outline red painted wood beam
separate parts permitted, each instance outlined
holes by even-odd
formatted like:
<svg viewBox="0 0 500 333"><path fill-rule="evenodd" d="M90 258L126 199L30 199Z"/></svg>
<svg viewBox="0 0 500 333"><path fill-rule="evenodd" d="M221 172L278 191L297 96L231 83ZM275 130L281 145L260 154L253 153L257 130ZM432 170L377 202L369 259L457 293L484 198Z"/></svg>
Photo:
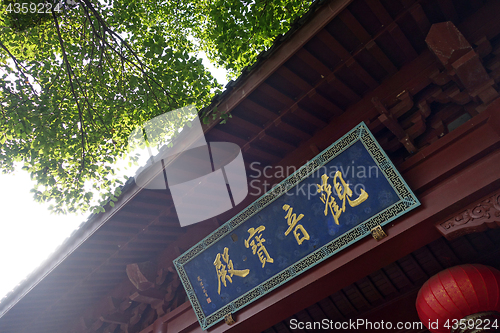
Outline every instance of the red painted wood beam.
<svg viewBox="0 0 500 333"><path fill-rule="evenodd" d="M345 0L337 1L331 0L317 11L314 18L310 22L295 33L293 37L284 42L275 52L272 56L250 74L245 82L233 91L229 97L218 106L218 110L223 113L227 113L236 107L241 101L247 97L262 83L300 49L332 20L336 16L350 4L353 0ZM214 120L207 125L203 125L204 132L213 127L220 121Z"/></svg>
<svg viewBox="0 0 500 333"><path fill-rule="evenodd" d="M370 1L366 1L366 3L370 8L380 22L382 26L384 26L388 25L393 21L392 18L385 8L379 0L374 0Z"/></svg>

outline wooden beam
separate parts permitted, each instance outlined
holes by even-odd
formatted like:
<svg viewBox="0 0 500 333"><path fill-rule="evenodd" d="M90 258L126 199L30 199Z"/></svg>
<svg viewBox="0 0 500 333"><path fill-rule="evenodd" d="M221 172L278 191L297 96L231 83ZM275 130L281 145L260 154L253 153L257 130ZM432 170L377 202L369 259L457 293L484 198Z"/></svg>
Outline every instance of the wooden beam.
<svg viewBox="0 0 500 333"><path fill-rule="evenodd" d="M246 129L255 134L260 133L263 129L263 127L257 125L247 120L237 116L238 115L232 115L231 124L231 125L235 125L236 127L240 127Z"/></svg>
<svg viewBox="0 0 500 333"><path fill-rule="evenodd" d="M230 96L219 104L218 108L222 113L226 113L230 111L240 103L243 99L247 97L263 82L301 48L314 36L327 25L330 21L347 7L353 0L347 0L335 1L331 0L323 6L314 15L314 19L310 20L310 24L305 25L294 34L294 37L284 42L273 54L270 58L266 61L251 75L239 86L234 90ZM207 125L203 125L204 132L218 124L218 120L214 120Z"/></svg>
<svg viewBox="0 0 500 333"><path fill-rule="evenodd" d="M86 248L80 249L78 250L84 253L89 253L104 254L108 254L108 255L115 252L117 250L109 248L92 247L88 247L90 248Z"/></svg>
<svg viewBox="0 0 500 333"><path fill-rule="evenodd" d="M270 97L274 98L280 102L285 105L287 110L290 109L290 112L297 116L306 120L306 121L319 128L325 127L327 123L316 117L300 107L296 102L296 101L275 88L268 84L263 83L262 88L266 93Z"/></svg>
<svg viewBox="0 0 500 333"><path fill-rule="evenodd" d="M451 76L456 75L471 97L475 98L485 104L489 103L498 96L497 90L492 87L495 82L488 74L485 69L478 54L472 48L470 44L452 22L446 22L433 25L426 39L426 43L430 46L429 47L445 66ZM469 74L474 72L474 75Z"/></svg>
<svg viewBox="0 0 500 333"><path fill-rule="evenodd" d="M273 163L278 161L282 158L280 156L266 151L260 148L249 143L242 147L242 151L245 156L248 155L258 156L262 159Z"/></svg>
<svg viewBox="0 0 500 333"><path fill-rule="evenodd" d="M458 15L455 8L454 4L452 0L437 0L439 6L447 21L451 21L454 23L458 23Z"/></svg>
<svg viewBox="0 0 500 333"><path fill-rule="evenodd" d="M431 26L430 22L422 8L423 7L419 4L414 5L409 11L410 14L414 20L423 36L427 35Z"/></svg>
<svg viewBox="0 0 500 333"><path fill-rule="evenodd" d="M102 235L114 236L123 237L131 237L135 236L137 232L142 229L136 228L129 228L131 229L127 229L127 231L117 231L113 232L112 230L103 230L99 233Z"/></svg>
<svg viewBox="0 0 500 333"><path fill-rule="evenodd" d="M185 228L180 227L170 228L160 227L156 227L156 225L151 225L153 226L148 227L147 232L144 234L147 236L178 236L186 232Z"/></svg>
<svg viewBox="0 0 500 333"><path fill-rule="evenodd" d="M368 0L370 1L365 1L368 6L369 6L373 13L381 23L382 27L386 26L393 22L392 18L385 8L381 3L380 0Z"/></svg>
<svg viewBox="0 0 500 333"><path fill-rule="evenodd" d="M469 1L473 9L473 10L477 10L483 6L484 5L484 1L482 0L471 0Z"/></svg>
<svg viewBox="0 0 500 333"><path fill-rule="evenodd" d="M452 64L452 66L456 74L462 83L467 89L472 97L478 96L481 101L485 104L489 103L498 96L497 90L492 87L495 82L491 79L483 65L477 53L472 50ZM473 76L469 75L474 72Z"/></svg>
<svg viewBox="0 0 500 333"><path fill-rule="evenodd" d="M366 46L367 51L371 54L380 65L385 69L388 74L388 76L392 75L397 72L397 68L387 56L379 47L376 43L375 41L370 41Z"/></svg>
<svg viewBox="0 0 500 333"><path fill-rule="evenodd" d="M303 141L308 139L311 138L311 134L310 134L306 132L302 129L292 125L285 122L280 118L278 118L274 123L275 126L291 135L296 137Z"/></svg>
<svg viewBox="0 0 500 333"><path fill-rule="evenodd" d="M347 67L363 82L368 86L369 90L372 90L380 84L353 58L350 58L346 63Z"/></svg>
<svg viewBox="0 0 500 333"><path fill-rule="evenodd" d="M442 23L433 24L425 40L429 48L446 68L449 71L453 70L452 64L464 55L471 51L472 47L466 38L465 38L454 24L450 22L444 22ZM444 44L443 41L447 41Z"/></svg>
<svg viewBox="0 0 500 333"><path fill-rule="evenodd" d="M247 143L248 142L244 139L224 131L218 128L215 127L211 129L211 130L207 135L207 137L211 139L211 141L232 142L236 144L241 147Z"/></svg>
<svg viewBox="0 0 500 333"><path fill-rule="evenodd" d="M260 89L268 96L276 100L285 105L286 109L292 106L296 101L274 87L266 83L264 83L258 88Z"/></svg>
<svg viewBox="0 0 500 333"><path fill-rule="evenodd" d="M150 290L142 291L138 291L129 296L129 298L133 301L140 302L138 303L154 304L158 302L163 300L166 294L156 289L148 289Z"/></svg>
<svg viewBox="0 0 500 333"><path fill-rule="evenodd" d="M349 87L345 84L333 74L328 78L328 83L336 90L340 93L352 103L358 102L361 99L360 96Z"/></svg>
<svg viewBox="0 0 500 333"><path fill-rule="evenodd" d="M278 114L266 108L255 102L249 98L247 98L242 102L241 107L250 111L258 114L261 116L266 118L270 120L275 118Z"/></svg>
<svg viewBox="0 0 500 333"><path fill-rule="evenodd" d="M383 84L365 96L361 101L350 107L343 113L336 117L336 121L330 124L322 130L317 133L314 138L305 143L294 152L294 156L288 156L282 161L283 165L292 165L301 164L314 156L308 147L312 144L318 146L320 150L324 149L333 142L362 121L378 117L379 113L374 107L371 101L372 97L378 96L381 101L391 100L402 91L401 82L406 82L406 90L412 95L416 94L431 83L428 76L437 69L436 60L428 50L418 57L421 58L404 67L397 73ZM412 78L408 81L407 82L407 78Z"/></svg>
<svg viewBox="0 0 500 333"><path fill-rule="evenodd" d="M362 44L364 45L371 40L371 36L349 10L346 7L338 16L343 23L348 27Z"/></svg>
<svg viewBox="0 0 500 333"><path fill-rule="evenodd" d="M318 104L327 110L332 113L332 116L337 116L343 113L344 112L341 108L321 94L320 92L316 90L312 90L308 95L309 98L314 98L314 102Z"/></svg>
<svg viewBox="0 0 500 333"><path fill-rule="evenodd" d="M339 57L342 63L343 62L352 57L351 53L344 48L332 35L325 30L321 30L318 34L317 36L330 50L332 52L337 55L338 59Z"/></svg>
<svg viewBox="0 0 500 333"><path fill-rule="evenodd" d="M302 108L297 106L298 107L293 108L292 106L292 111L291 111L293 115L311 124L319 129L323 128L327 126L327 122L324 121L315 116Z"/></svg>
<svg viewBox="0 0 500 333"><path fill-rule="evenodd" d="M381 114L378 118L398 139L412 155L414 153L418 150L415 146L412 140L409 135L402 127L389 111L383 106L377 98L373 98L372 101L375 107Z"/></svg>
<svg viewBox="0 0 500 333"><path fill-rule="evenodd" d="M397 44L398 46L402 51L405 56L407 62L409 62L415 59L418 55L417 53L398 25L394 24L395 25L392 25L388 32Z"/></svg>
<svg viewBox="0 0 500 333"><path fill-rule="evenodd" d="M265 135L263 132L262 134L260 134L258 138L262 143L271 145L279 149L287 152L287 153L292 151L297 148L297 147L291 144L285 140L282 140L269 135Z"/></svg>
<svg viewBox="0 0 500 333"><path fill-rule="evenodd" d="M331 71L329 68L318 59L305 49L300 49L296 54L296 56L315 71L323 78L327 76Z"/></svg>
<svg viewBox="0 0 500 333"><path fill-rule="evenodd" d="M283 66L278 69L277 74L287 81L288 84L292 84L293 85L302 91L308 91L312 89L313 87L308 82L285 66Z"/></svg>

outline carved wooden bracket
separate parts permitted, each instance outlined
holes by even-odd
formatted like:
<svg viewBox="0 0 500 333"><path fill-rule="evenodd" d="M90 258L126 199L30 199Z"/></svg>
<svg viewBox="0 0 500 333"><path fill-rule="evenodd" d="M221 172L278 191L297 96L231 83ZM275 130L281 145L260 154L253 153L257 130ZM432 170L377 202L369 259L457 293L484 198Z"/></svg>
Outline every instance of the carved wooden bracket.
<svg viewBox="0 0 500 333"><path fill-rule="evenodd" d="M380 102L378 98L373 98L372 102L376 109L379 111L380 115L378 118L396 137L404 146L410 153L414 153L418 151L417 150L410 135L405 131L397 119L398 113L408 111L413 105L413 101L407 92L405 92L400 96L397 97L402 101L388 111L383 104Z"/></svg>
<svg viewBox="0 0 500 333"><path fill-rule="evenodd" d="M433 78L435 83L445 83L452 79L460 86L460 90L466 91L471 98L477 102L487 105L499 95L493 86L495 83L494 79L490 77L480 59L492 51L491 45L485 37L475 42L477 46L475 50L453 23L449 21L447 22L433 24L425 40L429 48L436 56L445 68L445 72L437 74ZM459 100L466 101L466 100L459 91L455 94ZM486 106L480 106L476 109L480 112Z"/></svg>
<svg viewBox="0 0 500 333"><path fill-rule="evenodd" d="M172 266L162 267L156 262L149 261L141 263L135 263L127 265L126 270L128 278L137 290L128 296L129 300L141 304L132 310L127 323L120 323L122 326L122 332L133 331L139 326L146 326L151 324L156 317L160 317L176 308L181 303L185 302L185 295L178 275ZM107 322L117 322L107 320Z"/></svg>
<svg viewBox="0 0 500 333"><path fill-rule="evenodd" d="M166 295L162 292L158 290L154 289L150 289L146 291L138 291L129 296L130 299L137 302L141 303L150 304L154 304L160 301L162 301L165 296Z"/></svg>
<svg viewBox="0 0 500 333"><path fill-rule="evenodd" d="M467 209L458 215L444 222L437 223L435 226L441 234L449 240L454 239L466 234L485 231L489 228L496 228L500 227L500 192L496 192L495 194L491 195L472 205Z"/></svg>
<svg viewBox="0 0 500 333"><path fill-rule="evenodd" d="M129 279L136 288L141 291L144 291L154 287L157 274L157 263L149 261L148 262L129 264L126 268L126 272Z"/></svg>

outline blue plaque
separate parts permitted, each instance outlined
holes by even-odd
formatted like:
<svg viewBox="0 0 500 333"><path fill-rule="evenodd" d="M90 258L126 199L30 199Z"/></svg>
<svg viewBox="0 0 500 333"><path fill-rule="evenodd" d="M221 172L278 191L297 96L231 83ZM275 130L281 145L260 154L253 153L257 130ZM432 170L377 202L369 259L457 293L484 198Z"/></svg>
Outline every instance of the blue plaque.
<svg viewBox="0 0 500 333"><path fill-rule="evenodd" d="M202 328L207 329L221 320L227 315L235 312L371 233L372 229L386 224L420 205L417 199L363 122L318 155L193 247L173 261Z"/></svg>

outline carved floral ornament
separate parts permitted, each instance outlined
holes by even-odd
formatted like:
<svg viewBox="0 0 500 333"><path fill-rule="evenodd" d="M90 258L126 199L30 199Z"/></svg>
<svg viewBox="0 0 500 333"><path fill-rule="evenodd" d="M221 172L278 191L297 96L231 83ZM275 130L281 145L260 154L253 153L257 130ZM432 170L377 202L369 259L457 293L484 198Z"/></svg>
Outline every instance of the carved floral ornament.
<svg viewBox="0 0 500 333"><path fill-rule="evenodd" d="M437 229L449 240L454 239L468 233L484 231L490 228L495 228L500 227L500 191L494 194L489 196L477 203L469 207L469 208L458 215L446 221L436 225Z"/></svg>

